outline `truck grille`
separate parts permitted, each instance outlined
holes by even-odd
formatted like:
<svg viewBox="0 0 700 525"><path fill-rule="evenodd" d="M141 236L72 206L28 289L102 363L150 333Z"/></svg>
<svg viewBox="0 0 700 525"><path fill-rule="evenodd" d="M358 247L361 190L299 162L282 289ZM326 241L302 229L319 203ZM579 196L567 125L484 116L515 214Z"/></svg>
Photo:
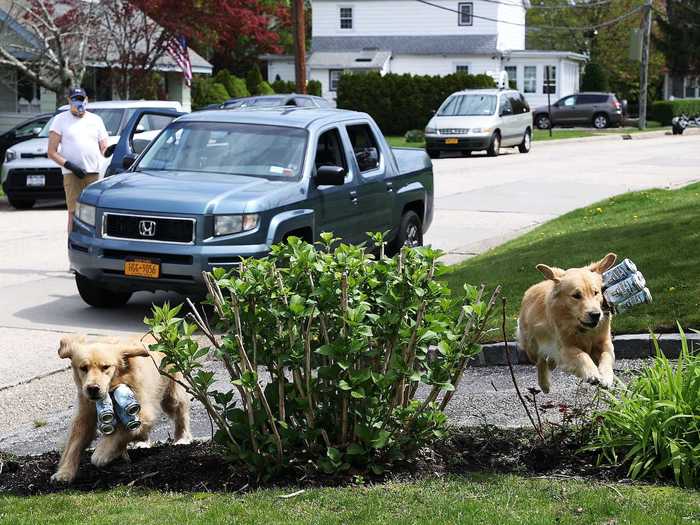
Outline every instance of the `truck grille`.
<svg viewBox="0 0 700 525"><path fill-rule="evenodd" d="M469 128L441 128L437 131L442 135L464 135L468 134L469 130Z"/></svg>
<svg viewBox="0 0 700 525"><path fill-rule="evenodd" d="M110 213L103 213L102 237L142 241L187 244L194 244L196 219L190 218L182 218L133 215Z"/></svg>

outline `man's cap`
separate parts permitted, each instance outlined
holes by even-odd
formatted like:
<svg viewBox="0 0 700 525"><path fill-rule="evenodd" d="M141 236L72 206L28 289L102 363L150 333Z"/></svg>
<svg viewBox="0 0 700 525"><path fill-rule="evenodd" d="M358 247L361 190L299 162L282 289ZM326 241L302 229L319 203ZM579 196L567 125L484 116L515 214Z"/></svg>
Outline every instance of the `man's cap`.
<svg viewBox="0 0 700 525"><path fill-rule="evenodd" d="M69 98L72 98L80 96L85 97L87 96L85 91L83 88L79 87L71 87L69 91Z"/></svg>

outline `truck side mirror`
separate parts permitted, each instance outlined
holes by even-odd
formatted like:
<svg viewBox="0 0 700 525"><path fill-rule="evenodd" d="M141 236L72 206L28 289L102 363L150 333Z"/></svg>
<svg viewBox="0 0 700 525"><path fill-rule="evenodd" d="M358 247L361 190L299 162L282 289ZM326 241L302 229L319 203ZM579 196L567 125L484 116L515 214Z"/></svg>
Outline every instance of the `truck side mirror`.
<svg viewBox="0 0 700 525"><path fill-rule="evenodd" d="M345 174L345 168L338 166L322 166L317 169L315 180L317 186L329 185L336 186L340 186L344 184Z"/></svg>
<svg viewBox="0 0 700 525"><path fill-rule="evenodd" d="M122 162L122 167L125 169L129 169L134 163L138 155L134 154L128 154L123 157Z"/></svg>

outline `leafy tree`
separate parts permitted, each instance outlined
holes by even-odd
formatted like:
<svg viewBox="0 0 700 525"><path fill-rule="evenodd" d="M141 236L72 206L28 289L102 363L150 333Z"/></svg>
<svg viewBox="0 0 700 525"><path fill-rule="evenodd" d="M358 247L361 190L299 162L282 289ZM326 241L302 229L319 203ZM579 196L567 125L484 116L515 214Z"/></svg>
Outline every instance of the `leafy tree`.
<svg viewBox="0 0 700 525"><path fill-rule="evenodd" d="M599 64L595 62L591 62L586 65L581 84L581 91L602 91L604 92L609 90L609 84L608 75L605 69Z"/></svg>
<svg viewBox="0 0 700 525"><path fill-rule="evenodd" d="M666 58L667 67L672 74L681 75L700 72L700 0L666 0L666 16L658 16L656 20L660 29L656 39L659 48Z"/></svg>

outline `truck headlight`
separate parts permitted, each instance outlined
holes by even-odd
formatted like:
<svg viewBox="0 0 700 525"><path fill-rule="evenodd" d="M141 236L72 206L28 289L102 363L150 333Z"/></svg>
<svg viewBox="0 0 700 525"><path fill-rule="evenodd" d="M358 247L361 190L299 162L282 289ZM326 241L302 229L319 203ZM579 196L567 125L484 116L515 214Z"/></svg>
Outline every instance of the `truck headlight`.
<svg viewBox="0 0 700 525"><path fill-rule="evenodd" d="M436 128L430 127L426 127L424 133L427 134L436 134L437 132Z"/></svg>
<svg viewBox="0 0 700 525"><path fill-rule="evenodd" d="M259 219L259 215L255 214L248 214L244 215L219 215L215 216L214 229L215 236L220 236L243 232L255 229L258 225Z"/></svg>
<svg viewBox="0 0 700 525"><path fill-rule="evenodd" d="M16 151L12 150L13 149L8 149L5 154L5 158L4 161L6 162L10 162L16 159L17 159L18 155L17 155Z"/></svg>
<svg viewBox="0 0 700 525"><path fill-rule="evenodd" d="M94 227L95 225L96 214L96 210L95 206L88 205L77 201L74 216L82 222Z"/></svg>

